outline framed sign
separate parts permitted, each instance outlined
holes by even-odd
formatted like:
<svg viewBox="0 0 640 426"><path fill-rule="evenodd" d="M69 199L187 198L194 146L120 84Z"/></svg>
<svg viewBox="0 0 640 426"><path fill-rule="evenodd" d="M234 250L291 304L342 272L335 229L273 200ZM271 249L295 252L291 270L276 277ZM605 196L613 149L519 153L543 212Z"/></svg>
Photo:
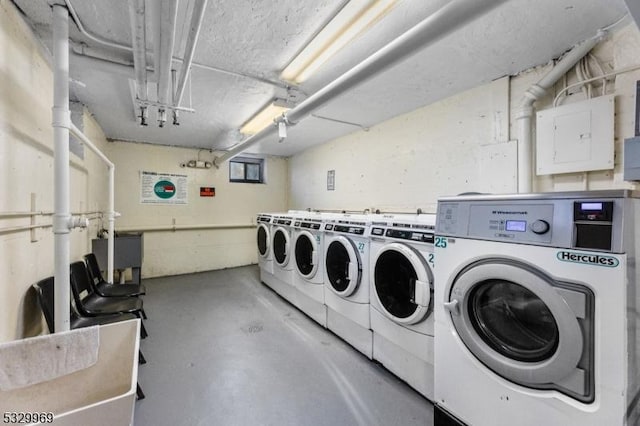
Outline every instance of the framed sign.
<svg viewBox="0 0 640 426"><path fill-rule="evenodd" d="M142 171L140 177L140 202L144 204L187 204L187 175L170 174Z"/></svg>

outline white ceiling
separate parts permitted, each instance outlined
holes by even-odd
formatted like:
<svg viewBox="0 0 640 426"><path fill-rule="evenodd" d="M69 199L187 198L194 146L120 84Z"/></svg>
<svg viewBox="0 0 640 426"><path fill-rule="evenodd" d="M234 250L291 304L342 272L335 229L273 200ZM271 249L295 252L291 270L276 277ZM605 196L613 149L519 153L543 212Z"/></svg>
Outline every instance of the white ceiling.
<svg viewBox="0 0 640 426"><path fill-rule="evenodd" d="M286 97L287 91L279 80L279 73L295 55L342 6L346 0L209 0L195 55L195 62L233 72L224 73L196 67L192 69L191 105L197 112L181 114L180 126L167 125L159 129L152 111L148 127L141 127L135 119L129 80L126 76L83 65L71 59L71 77L82 84L72 84L72 97L84 103L95 116L108 138L158 144L223 150L239 142L238 128L274 97ZM335 99L313 114L367 127L475 86L547 62L626 14L624 0L510 0L479 20L419 52L411 58ZM382 20L335 55L310 79L299 87L300 99L315 92L445 4L447 0L401 0ZM127 0L70 0L82 23L89 32L114 42L131 45L131 35ZM310 116L291 129L287 141L267 140L252 146L251 152L288 156L360 128ZM50 46L51 11L47 0L14 0L46 45ZM194 0L183 0L179 2L175 56L182 58ZM70 38L114 59L132 63L132 53L102 46L85 38L71 22ZM189 106L189 86L182 101ZM278 84L269 84L259 80L270 80ZM150 36L147 47L152 50ZM179 70L180 62L173 65Z"/></svg>

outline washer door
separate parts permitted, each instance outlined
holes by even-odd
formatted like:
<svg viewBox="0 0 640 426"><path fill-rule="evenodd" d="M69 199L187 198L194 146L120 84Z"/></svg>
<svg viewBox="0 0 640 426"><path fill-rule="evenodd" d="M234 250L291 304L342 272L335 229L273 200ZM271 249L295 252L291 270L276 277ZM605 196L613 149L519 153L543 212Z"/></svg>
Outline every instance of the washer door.
<svg viewBox="0 0 640 426"><path fill-rule="evenodd" d="M373 275L374 293L385 315L395 322L408 325L420 322L427 316L429 309L433 279L432 273L425 261L416 250L402 243L390 243L383 246L374 259L374 270Z"/></svg>
<svg viewBox="0 0 640 426"><path fill-rule="evenodd" d="M279 227L274 230L273 236L273 243L272 243L274 259L279 266L283 267L287 265L289 261L290 257L290 240L289 233L285 228Z"/></svg>
<svg viewBox="0 0 640 426"><path fill-rule="evenodd" d="M535 388L558 388L583 401L592 400L593 388L592 348L585 346L585 337L592 343L592 337L584 324L592 305L589 289L573 284L556 282L541 271L523 263L502 259L489 259L474 263L461 271L452 284L449 297L444 306L450 313L454 328L471 353L493 371L512 382Z"/></svg>
<svg viewBox="0 0 640 426"><path fill-rule="evenodd" d="M336 236L329 239L327 243L326 258L326 272L330 287L335 293L343 297L347 297L354 293L360 283L362 276L362 264L354 243L344 236Z"/></svg>
<svg viewBox="0 0 640 426"><path fill-rule="evenodd" d="M318 245L315 236L308 231L301 231L297 236L295 240L294 250L297 270L303 278L310 279L315 275L318 269Z"/></svg>
<svg viewBox="0 0 640 426"><path fill-rule="evenodd" d="M270 231L268 226L262 223L258 225L257 232L257 244L260 257L265 258L267 257L269 253L270 235Z"/></svg>

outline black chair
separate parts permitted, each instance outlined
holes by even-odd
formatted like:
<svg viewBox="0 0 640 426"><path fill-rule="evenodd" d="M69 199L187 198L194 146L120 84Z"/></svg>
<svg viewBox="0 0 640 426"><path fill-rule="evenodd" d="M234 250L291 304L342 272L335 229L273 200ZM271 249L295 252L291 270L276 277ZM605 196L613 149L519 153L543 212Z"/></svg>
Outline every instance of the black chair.
<svg viewBox="0 0 640 426"><path fill-rule="evenodd" d="M93 253L91 253L84 256L90 279L90 282L96 294L103 297L137 297L146 294L146 289L144 285L132 284L110 284L105 281L102 275L98 264L97 259ZM143 319L147 319L146 313L143 308L141 312Z"/></svg>
<svg viewBox="0 0 640 426"><path fill-rule="evenodd" d="M84 256L88 271L97 294L104 297L135 297L147 294L146 293L146 289L144 285L140 284L113 284L107 283L102 274L95 254L90 253Z"/></svg>
<svg viewBox="0 0 640 426"><path fill-rule="evenodd" d="M130 313L135 315L139 318L143 318L143 302L140 298L120 297L103 297L95 293L87 270L86 265L83 261L78 261L71 264L70 269L70 278L71 288L76 306L81 316L92 317L116 314L119 313ZM143 323L141 323L141 330L143 338L148 335Z"/></svg>
<svg viewBox="0 0 640 426"><path fill-rule="evenodd" d="M55 332L55 326L54 281L54 277L49 277L40 281L32 286L36 292L42 311L50 333ZM76 310L70 305L70 328L74 329L98 325L109 324L126 320L138 318L132 314L116 314L97 317L81 317ZM144 399L145 396L139 383L137 386L137 399ZM146 359L139 349L139 364L146 364Z"/></svg>

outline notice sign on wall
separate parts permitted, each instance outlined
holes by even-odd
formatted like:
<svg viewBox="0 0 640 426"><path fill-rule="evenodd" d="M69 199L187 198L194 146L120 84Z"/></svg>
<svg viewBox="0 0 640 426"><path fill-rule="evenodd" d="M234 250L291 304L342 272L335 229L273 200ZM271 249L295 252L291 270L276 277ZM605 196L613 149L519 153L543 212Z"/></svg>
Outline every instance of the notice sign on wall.
<svg viewBox="0 0 640 426"><path fill-rule="evenodd" d="M156 204L187 204L187 175L167 174L141 171L141 203Z"/></svg>
<svg viewBox="0 0 640 426"><path fill-rule="evenodd" d="M215 187L200 187L200 196L203 197L214 197L215 195Z"/></svg>

